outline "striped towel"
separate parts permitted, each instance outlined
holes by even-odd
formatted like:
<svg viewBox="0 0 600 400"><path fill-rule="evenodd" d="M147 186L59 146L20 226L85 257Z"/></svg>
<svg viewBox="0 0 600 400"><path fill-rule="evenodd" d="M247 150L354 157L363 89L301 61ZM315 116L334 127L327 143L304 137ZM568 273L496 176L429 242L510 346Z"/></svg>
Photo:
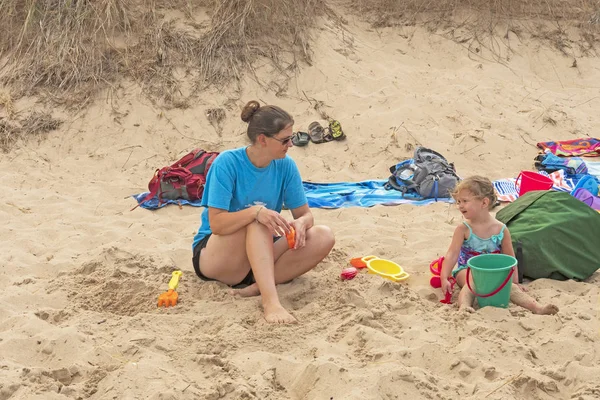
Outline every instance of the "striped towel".
<svg viewBox="0 0 600 400"><path fill-rule="evenodd" d="M585 160L585 164L586 164L588 170L588 174L595 176L595 177L600 179L600 161L597 161Z"/></svg>
<svg viewBox="0 0 600 400"><path fill-rule="evenodd" d="M504 202L513 202L519 197L518 193L518 189L516 185L516 178L510 178L493 181L493 185L496 191L499 201ZM558 170L549 174L543 171L539 171L538 173L549 177L553 182L552 190L568 192L572 191L576 184L574 179L565 177L564 170Z"/></svg>

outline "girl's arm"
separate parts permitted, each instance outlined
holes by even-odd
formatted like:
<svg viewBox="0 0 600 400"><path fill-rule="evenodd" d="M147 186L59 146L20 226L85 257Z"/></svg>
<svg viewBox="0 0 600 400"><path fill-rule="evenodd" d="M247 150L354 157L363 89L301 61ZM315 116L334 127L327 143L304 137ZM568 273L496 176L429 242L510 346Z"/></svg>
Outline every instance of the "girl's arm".
<svg viewBox="0 0 600 400"><path fill-rule="evenodd" d="M501 244L501 248L502 254L508 255L514 257L515 257L514 249L513 248L512 239L508 228L505 228L504 232L504 236ZM512 277L513 283L518 284L518 264L514 272Z"/></svg>
<svg viewBox="0 0 600 400"><path fill-rule="evenodd" d="M466 226L464 224L460 224L455 230L452 239L451 243L445 255L441 270L440 277L443 280L447 280L451 274L451 272L455 264L457 263L460 252L461 247L465 239L465 235L467 230Z"/></svg>
<svg viewBox="0 0 600 400"><path fill-rule="evenodd" d="M465 225L461 223L455 230L451 243L447 252L445 255L441 268L440 277L442 293L445 294L451 291L451 286L448 279L454 266L457 262L462 244L464 242L467 229Z"/></svg>

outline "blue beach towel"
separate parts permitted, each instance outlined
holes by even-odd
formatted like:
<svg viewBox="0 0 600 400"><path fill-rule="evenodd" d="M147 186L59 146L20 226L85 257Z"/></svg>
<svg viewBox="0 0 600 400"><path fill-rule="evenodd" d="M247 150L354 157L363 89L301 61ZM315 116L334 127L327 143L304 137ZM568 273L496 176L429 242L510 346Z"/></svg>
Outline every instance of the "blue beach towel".
<svg viewBox="0 0 600 400"><path fill-rule="evenodd" d="M370 180L358 182L318 183L303 182L304 187L308 202L310 208L323 208L330 209L354 207L358 206L363 207L371 207L375 205L383 205L390 206L402 204L424 205L434 203L436 199L428 199L422 200L418 194L409 192L405 194L396 190L388 190L383 187L389 181L385 180ZM449 198L438 199L438 201L449 202L454 201Z"/></svg>
<svg viewBox="0 0 600 400"><path fill-rule="evenodd" d="M309 207L316 208L332 209L354 207L371 207L375 205L383 205L390 206L402 204L424 205L434 203L435 199L420 200L419 195L410 193L404 194L395 190L385 190L384 185L388 180L369 180L360 182L317 183L307 182L303 183ZM166 201L159 206L157 198L153 198L139 206L151 210L161 208L169 204L191 205L199 208L201 201L188 201L183 199ZM148 192L131 196L139 203L146 196ZM437 199L443 202L453 202L452 198Z"/></svg>

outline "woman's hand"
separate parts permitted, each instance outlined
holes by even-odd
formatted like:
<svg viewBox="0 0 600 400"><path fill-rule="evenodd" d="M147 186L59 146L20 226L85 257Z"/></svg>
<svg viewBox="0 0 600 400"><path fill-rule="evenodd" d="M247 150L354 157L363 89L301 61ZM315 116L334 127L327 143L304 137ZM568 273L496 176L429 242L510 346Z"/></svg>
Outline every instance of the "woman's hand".
<svg viewBox="0 0 600 400"><path fill-rule="evenodd" d="M257 210L255 220L267 227L272 235L279 237L283 236L291 230L291 225L281 214L274 211L270 210L263 206L255 206Z"/></svg>
<svg viewBox="0 0 600 400"><path fill-rule="evenodd" d="M299 249L305 246L306 238L306 233L307 229L305 224L302 218L298 218L289 223L295 229L295 242L294 249Z"/></svg>

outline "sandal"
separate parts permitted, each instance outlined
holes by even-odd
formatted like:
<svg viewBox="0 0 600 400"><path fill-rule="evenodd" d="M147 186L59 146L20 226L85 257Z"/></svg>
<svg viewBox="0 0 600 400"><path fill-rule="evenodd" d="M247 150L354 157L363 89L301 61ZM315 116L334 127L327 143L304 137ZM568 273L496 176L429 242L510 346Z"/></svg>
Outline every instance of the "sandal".
<svg viewBox="0 0 600 400"><path fill-rule="evenodd" d="M292 138L292 142L294 146L302 147L307 145L310 141L310 137L308 133L299 131L294 134Z"/></svg>
<svg viewBox="0 0 600 400"><path fill-rule="evenodd" d="M322 143L326 142L325 135L325 131L323 127L319 122L315 121L309 125L308 129L308 133L311 141L316 144Z"/></svg>
<svg viewBox="0 0 600 400"><path fill-rule="evenodd" d="M341 124L338 120L331 120L329 123L329 133L331 136L333 140L342 140L346 137L342 129Z"/></svg>

